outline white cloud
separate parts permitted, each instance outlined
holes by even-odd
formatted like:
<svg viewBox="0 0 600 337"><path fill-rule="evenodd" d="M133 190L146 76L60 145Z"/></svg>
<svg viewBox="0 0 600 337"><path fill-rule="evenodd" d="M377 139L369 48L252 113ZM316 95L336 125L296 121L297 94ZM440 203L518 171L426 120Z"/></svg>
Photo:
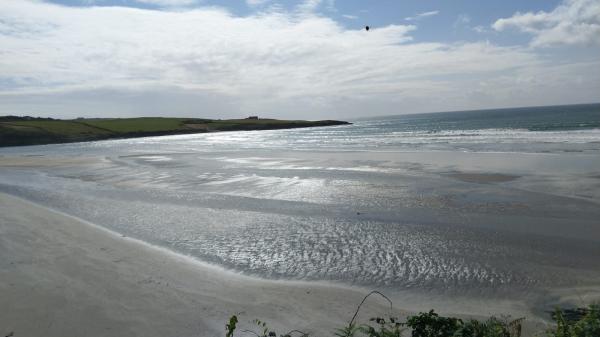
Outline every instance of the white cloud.
<svg viewBox="0 0 600 337"><path fill-rule="evenodd" d="M314 12L323 2L323 0L304 0L298 5L298 9L303 12Z"/></svg>
<svg viewBox="0 0 600 337"><path fill-rule="evenodd" d="M246 0L246 4L251 7L261 6L271 1L269 0Z"/></svg>
<svg viewBox="0 0 600 337"><path fill-rule="evenodd" d="M316 12L320 8L324 8L328 11L332 12L336 12L337 10L335 6L335 0L303 0L297 7L297 11L305 13L312 13Z"/></svg>
<svg viewBox="0 0 600 337"><path fill-rule="evenodd" d="M341 16L347 19L354 20L358 19L358 16L354 15L345 14Z"/></svg>
<svg viewBox="0 0 600 337"><path fill-rule="evenodd" d="M198 3L198 0L134 0L135 2L154 5L164 7L175 7L188 6L193 5Z"/></svg>
<svg viewBox="0 0 600 337"><path fill-rule="evenodd" d="M414 21L421 20L421 19L437 15L440 13L438 10L434 10L436 11L430 11L417 14L414 16L405 18L406 21Z"/></svg>
<svg viewBox="0 0 600 337"><path fill-rule="evenodd" d="M0 113L71 116L163 114L212 117L241 116L252 113L276 117L305 118L340 118L360 115L474 108L486 105L465 94L477 90L490 93L487 103L497 106L544 103L548 96L511 80L518 78L544 78L539 82L560 92L552 98L567 103L574 97L586 96L588 101L598 100L598 73L573 66L562 76L547 77L548 70L557 68L527 48L497 46L486 42L462 43L432 43L412 42L411 33L417 28L410 25L391 25L366 31L362 29L348 29L329 18L309 13L274 11L243 17L236 16L222 9L205 8L171 11L161 11L119 7L67 7L27 0L1 0L0 6ZM579 92L573 93L575 75L581 77ZM516 88L522 89L523 96L507 94Z"/></svg>
<svg viewBox="0 0 600 337"><path fill-rule="evenodd" d="M532 35L531 45L537 47L564 44L568 45L579 44L600 44L600 1L596 0L566 0L550 12L540 11L536 13L531 12L523 13L516 13L512 17L499 19L491 26L498 31L502 31L513 28Z"/></svg>

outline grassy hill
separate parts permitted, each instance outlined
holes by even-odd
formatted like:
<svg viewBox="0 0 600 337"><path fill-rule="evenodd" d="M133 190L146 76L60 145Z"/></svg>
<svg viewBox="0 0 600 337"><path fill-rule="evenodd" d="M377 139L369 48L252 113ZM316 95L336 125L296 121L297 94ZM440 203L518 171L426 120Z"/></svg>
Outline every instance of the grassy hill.
<svg viewBox="0 0 600 337"><path fill-rule="evenodd" d="M43 118L5 116L0 118L0 146L36 145L43 144L87 141L117 138L125 138L224 131L263 130L325 126L350 124L346 122L329 120L318 121L260 119L238 119L224 120L152 117L113 119L86 119L62 120Z"/></svg>

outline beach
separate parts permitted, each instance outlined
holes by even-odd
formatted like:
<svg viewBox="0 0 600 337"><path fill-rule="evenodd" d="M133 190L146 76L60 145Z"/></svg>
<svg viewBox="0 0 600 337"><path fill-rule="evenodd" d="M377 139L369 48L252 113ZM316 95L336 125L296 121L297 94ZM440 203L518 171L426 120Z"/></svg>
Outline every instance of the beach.
<svg viewBox="0 0 600 337"><path fill-rule="evenodd" d="M4 194L0 194L0 255L2 259L0 271L0 334L19 336L223 336L225 324L231 315L238 314L242 326L250 327L249 321L260 319L272 322L274 328L294 328L308 332L322 330L329 331L350 319L357 305L365 294L364 290L313 283L270 281L240 275L124 237L79 220ZM365 314L390 313L386 302L373 297L364 307Z"/></svg>
<svg viewBox="0 0 600 337"><path fill-rule="evenodd" d="M443 315L482 318L493 316L525 317L525 337L543 330L551 321L548 312L557 307L582 307L600 300L598 258L600 254L600 170L599 130L539 132L516 129L457 130L431 132L430 123L420 131L408 130L402 119L359 121L350 126L271 131L212 133L10 148L0 149L0 251L3 267L0 271L0 333L31 336L102 335L221 336L231 314L240 316L240 329L250 328L254 319L264 320L283 333L294 329L326 335L349 321L362 298L372 290L379 290L393 301L394 317L434 310ZM359 320L391 315L386 300L373 296L361 310Z"/></svg>
<svg viewBox="0 0 600 337"><path fill-rule="evenodd" d="M86 222L15 197L0 193L0 251L3 260L0 270L0 323L1 333L13 336L197 336L205 337L224 336L225 324L234 313L240 320L238 327L253 329L253 319L266 320L273 329L288 331L295 329L320 336L333 335L334 328L346 325L369 289L316 282L276 281L245 276L123 236ZM491 305L481 302L463 303L462 309L449 311L442 308L438 312L472 318L484 318L496 310L515 315L529 315L524 324L524 336L546 329L549 323L526 309L525 303L499 300ZM375 316L403 318L417 312L405 308L403 301L415 303L416 297L405 293L405 297L389 295L395 306L391 308L386 300L377 296L370 297L361 308L356 320L362 323ZM435 303L434 299L425 297L422 304ZM567 290L562 300L568 300L573 293ZM580 295L595 289L578 289ZM440 305L449 304L439 300Z"/></svg>
<svg viewBox="0 0 600 337"><path fill-rule="evenodd" d="M508 1L425 1L245 0L0 0L0 337L218 337L490 337L600 337L600 0Z"/></svg>
<svg viewBox="0 0 600 337"><path fill-rule="evenodd" d="M0 254L3 266L0 270L0 305L3 309L0 318L1 333L17 336L207 336L222 336L229 317L234 314L240 317L240 326L252 329L254 319L264 320L280 331L298 330L329 335L335 327L343 326L352 316L357 305L368 292L382 287L345 286L340 283L267 279L245 275L120 234L99 226L14 196L0 193ZM376 296L368 299L357 318L363 322L374 316L392 316L401 317L434 308L442 314L481 318L491 315L510 315L514 317L527 317L524 327L525 336L545 329L549 324L547 315L531 305L531 299L526 297L521 300L500 297L446 296L410 290L396 291L383 287L383 291L395 303L392 311L386 301ZM2 158L2 167L34 170L95 165L102 162L101 158L32 157L14 156ZM567 288L555 290L544 305L549 308L549 303L574 303L581 300L592 301L598 298L597 287ZM488 183L488 177L484 176L481 183Z"/></svg>

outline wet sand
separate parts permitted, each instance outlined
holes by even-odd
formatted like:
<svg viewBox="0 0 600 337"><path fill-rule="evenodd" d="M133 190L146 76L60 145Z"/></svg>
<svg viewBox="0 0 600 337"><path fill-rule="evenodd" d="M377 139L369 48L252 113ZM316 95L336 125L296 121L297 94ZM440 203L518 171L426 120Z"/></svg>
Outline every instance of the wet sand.
<svg viewBox="0 0 600 337"><path fill-rule="evenodd" d="M98 157L49 157L41 155L11 156L4 156L0 155L0 167L33 167L37 168L48 167L59 167L83 165L87 165L100 162L103 160Z"/></svg>
<svg viewBox="0 0 600 337"><path fill-rule="evenodd" d="M103 228L15 197L0 193L0 309L0 334L13 332L15 336L64 336L75 335L98 336L223 336L225 323L231 314L240 314L242 326L247 328L254 318L278 323L272 326L286 332L294 328L307 332L324 331L326 336L336 327L343 325L352 316L357 304L370 289L317 282L280 281L244 276L114 233ZM526 336L544 328L542 311L531 312L527 298L521 301L479 298L440 298L407 291L390 294L398 311L393 314L402 316L409 312L434 309L443 314L472 315L494 315L511 314L515 317L527 316ZM71 167L103 162L102 157L75 157L16 156L0 158L0 167L36 169L51 166ZM538 309L552 303L578 303L583 299L587 302L599 299L597 287L555 289ZM386 302L373 297L360 315L363 321L375 315L388 315ZM487 183L515 181L501 175L481 173L472 179Z"/></svg>
<svg viewBox="0 0 600 337"><path fill-rule="evenodd" d="M254 278L227 271L114 233L94 225L5 194L0 194L0 254L2 258L0 272L0 334L17 336L222 336L225 322L233 314L239 314L242 329L252 327L251 321L256 318L272 322L272 327L284 332L293 329L328 334L351 318L358 303L369 290L316 282L279 281ZM390 308L384 300L373 296L367 301L358 317L362 322L375 315L390 315ZM400 309L404 300L415 302L415 298L391 297L397 306L391 313L403 318L408 312ZM534 316L526 324L526 332L538 331L547 325ZM505 311L513 309L522 314L518 304L497 302L496 309ZM465 303L462 313L480 310L485 303Z"/></svg>
<svg viewBox="0 0 600 337"><path fill-rule="evenodd" d="M273 327L284 328L292 327L309 332L321 329L328 331L352 317L353 311L364 295L362 290L312 283L269 281L248 277L225 271L132 239L122 237L93 225L10 196L0 194L0 254L2 258L0 272L0 332L3 336L12 333L18 336L222 336L227 318L234 313L240 315L241 326L250 327L245 323L257 318L277 323ZM390 311L380 299L372 298L365 309L365 313L386 313Z"/></svg>
<svg viewBox="0 0 600 337"><path fill-rule="evenodd" d="M474 173L458 172L448 174L448 176L465 182L482 183L495 183L512 181L520 178L520 176L503 174L491 173Z"/></svg>

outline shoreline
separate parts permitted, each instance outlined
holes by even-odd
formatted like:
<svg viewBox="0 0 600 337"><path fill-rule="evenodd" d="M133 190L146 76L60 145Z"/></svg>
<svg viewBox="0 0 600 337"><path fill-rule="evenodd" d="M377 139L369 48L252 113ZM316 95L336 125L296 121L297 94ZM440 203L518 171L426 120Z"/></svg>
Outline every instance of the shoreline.
<svg viewBox="0 0 600 337"><path fill-rule="evenodd" d="M0 253L4 258L4 267L0 271L0 306L8 308L0 318L0 333L33 336L39 335L50 336L78 335L109 336L141 335L150 336L222 336L225 323L232 314L238 314L241 326L252 327L250 323L254 318L267 321L272 328L280 330L329 331L346 323L360 301L370 290L322 282L271 280L243 275L117 233L102 227L5 193L0 193ZM358 318L363 322L376 315L389 315L388 303L380 298L371 297L362 308ZM401 308L416 299L396 294L388 294L395 304L393 314L401 318L424 308L408 311ZM526 333L542 330L547 324L531 313L524 327ZM457 313L463 317L476 317L477 307L487 307L484 299L464 306L465 313ZM493 303L507 310L516 303ZM435 309L442 314L450 314L441 307ZM483 316L489 314L478 311Z"/></svg>
<svg viewBox="0 0 600 337"><path fill-rule="evenodd" d="M306 331L331 330L347 321L366 292L362 290L314 282L267 280L238 274L128 237L123 237L112 231L10 195L0 192L0 250L4 266L0 271L0 307L5 308L0 316L0 333L8 334L13 331L15 336L62 336L66 335L111 336L222 336L226 322L231 315L238 314L242 325L256 318L269 322L273 328L282 329L289 327ZM364 318L370 314L390 312L386 302L373 297L363 306Z"/></svg>

